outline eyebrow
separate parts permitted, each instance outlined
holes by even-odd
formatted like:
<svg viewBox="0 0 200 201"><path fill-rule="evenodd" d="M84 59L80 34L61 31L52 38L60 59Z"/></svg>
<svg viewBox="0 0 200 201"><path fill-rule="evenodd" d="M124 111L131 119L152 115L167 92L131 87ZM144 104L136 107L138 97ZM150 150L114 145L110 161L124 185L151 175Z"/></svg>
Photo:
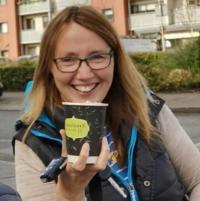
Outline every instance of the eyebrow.
<svg viewBox="0 0 200 201"><path fill-rule="evenodd" d="M91 56L97 54L109 53L109 51L107 50L94 50L90 52L89 53L89 54L82 57L85 57ZM72 52L69 52L64 55L65 56L59 57L55 57L57 58L72 57L81 57L81 56L76 53Z"/></svg>

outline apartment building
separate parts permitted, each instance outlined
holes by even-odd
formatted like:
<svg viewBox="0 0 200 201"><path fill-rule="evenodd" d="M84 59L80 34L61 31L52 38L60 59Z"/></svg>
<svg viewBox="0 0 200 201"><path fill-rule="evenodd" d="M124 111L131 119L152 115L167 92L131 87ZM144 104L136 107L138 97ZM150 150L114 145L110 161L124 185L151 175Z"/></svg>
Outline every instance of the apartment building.
<svg viewBox="0 0 200 201"><path fill-rule="evenodd" d="M16 1L14 0L0 0L0 57L3 57L13 59L17 57L15 56L20 54L19 43L19 38L18 33L19 35L18 29L19 31L18 23L17 10Z"/></svg>
<svg viewBox="0 0 200 201"><path fill-rule="evenodd" d="M45 28L50 20L55 16L55 14L67 6L78 4L90 5L92 6L104 14L112 24L122 38L126 38L124 37L143 39L151 39L155 44L159 44L161 49L165 49L173 47L190 39L195 37L199 37L200 23L200 0L0 0L0 55L14 59L20 55L38 55L39 53L41 38Z"/></svg>
<svg viewBox="0 0 200 201"><path fill-rule="evenodd" d="M67 6L75 4L86 4L92 6L104 14L109 20L117 31L120 36L124 37L128 37L144 39L151 39L156 44L158 44L158 48L163 49L172 48L175 46L185 42L189 39L196 37L199 37L200 23L200 0L52 0L48 0L49 4L51 8L50 13L50 19L58 12Z"/></svg>
<svg viewBox="0 0 200 201"><path fill-rule="evenodd" d="M22 0L18 2L18 13L20 24L20 46L22 54L27 55L37 55L39 54L39 50L41 38L45 28L50 20L54 17L56 13L63 9L64 7L69 6L73 4L88 4L88 0L73 0L75 1L69 0Z"/></svg>
<svg viewBox="0 0 200 201"><path fill-rule="evenodd" d="M129 0L91 0L91 6L92 6L104 14L116 30L120 36L125 36L129 35L128 18L129 20L128 5Z"/></svg>
<svg viewBox="0 0 200 201"><path fill-rule="evenodd" d="M39 1L33 0L31 1L18 1L18 15L20 27L20 41L19 45L21 50L22 55L38 55L39 53L39 47L42 35L44 30L51 18L52 8L49 0L47 1L43 0Z"/></svg>
<svg viewBox="0 0 200 201"><path fill-rule="evenodd" d="M200 0L129 0L129 29L131 34L139 38L151 38L157 41L163 42L163 48L169 48L181 43L183 43L189 39L196 37L199 37L200 23Z"/></svg>

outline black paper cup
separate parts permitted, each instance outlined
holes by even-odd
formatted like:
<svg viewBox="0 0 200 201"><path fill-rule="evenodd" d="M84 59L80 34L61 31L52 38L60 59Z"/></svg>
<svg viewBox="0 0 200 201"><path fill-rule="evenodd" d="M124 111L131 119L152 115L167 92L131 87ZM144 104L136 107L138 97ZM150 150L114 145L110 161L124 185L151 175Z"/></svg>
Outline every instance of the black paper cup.
<svg viewBox="0 0 200 201"><path fill-rule="evenodd" d="M68 161L73 163L76 162L79 156L82 146L86 142L88 142L90 146L90 150L89 155L87 162L89 164L95 163L99 155L101 148L101 144L102 138L104 134L105 121L106 111L108 104L104 103L93 103L89 102L83 103L63 102L64 111L65 119L65 130L67 138L67 143Z"/></svg>

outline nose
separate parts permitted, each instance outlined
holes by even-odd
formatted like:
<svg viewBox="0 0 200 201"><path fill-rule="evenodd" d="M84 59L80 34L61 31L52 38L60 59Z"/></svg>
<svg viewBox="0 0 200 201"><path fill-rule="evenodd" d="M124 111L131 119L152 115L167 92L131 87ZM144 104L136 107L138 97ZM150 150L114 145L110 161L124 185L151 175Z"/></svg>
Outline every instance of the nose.
<svg viewBox="0 0 200 201"><path fill-rule="evenodd" d="M77 71L76 76L78 79L83 80L89 79L93 77L94 75L93 70L89 67L85 61L83 61Z"/></svg>

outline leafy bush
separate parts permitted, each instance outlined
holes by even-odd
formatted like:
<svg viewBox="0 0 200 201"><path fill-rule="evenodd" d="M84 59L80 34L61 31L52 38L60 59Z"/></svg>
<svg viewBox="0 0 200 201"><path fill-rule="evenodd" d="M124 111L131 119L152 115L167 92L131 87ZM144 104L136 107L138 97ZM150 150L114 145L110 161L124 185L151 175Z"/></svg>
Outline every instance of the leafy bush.
<svg viewBox="0 0 200 201"><path fill-rule="evenodd" d="M130 54L130 57L147 80L151 88L156 91L176 90L189 89L193 89L200 88L200 38L195 40L188 44L173 51L161 52L144 53L134 54Z"/></svg>
<svg viewBox="0 0 200 201"><path fill-rule="evenodd" d="M165 86L166 82L166 75L168 74L168 70L165 68L152 67L149 65L138 65L140 64L136 65L138 69L143 75L146 79L149 85L154 91L158 91L162 90L166 88Z"/></svg>
<svg viewBox="0 0 200 201"><path fill-rule="evenodd" d="M157 91L166 91L190 89L200 89L200 38L188 44L173 51L161 52L135 53L130 55L131 58L136 65L139 70L143 74L152 90ZM16 62L0 62L0 79L3 83L5 87L5 90L24 90L25 83L32 78L34 69L37 64L37 59L31 60L23 60Z"/></svg>
<svg viewBox="0 0 200 201"><path fill-rule="evenodd" d="M172 58L172 63L173 61L174 65L178 66L190 71L191 73L196 74L196 73L200 74L200 38L196 39L198 40L192 40L194 41L187 43L185 46L177 48Z"/></svg>
<svg viewBox="0 0 200 201"><path fill-rule="evenodd" d="M0 67L0 80L2 81L4 85L4 89L6 90L15 91L20 91L24 90L24 87L27 82L28 81L32 79L33 73L35 67L30 65L31 66L23 66L23 65L19 67L15 65L11 66Z"/></svg>
<svg viewBox="0 0 200 201"><path fill-rule="evenodd" d="M187 87L188 85L192 80L192 75L190 71L183 69L173 69L175 70L171 70L167 78L168 80L168 84L172 86L176 89L184 87Z"/></svg>
<svg viewBox="0 0 200 201"><path fill-rule="evenodd" d="M138 64L147 65L157 63L159 59L163 57L166 54L162 52L146 52L144 53L138 53L130 54L130 56L133 62Z"/></svg>

